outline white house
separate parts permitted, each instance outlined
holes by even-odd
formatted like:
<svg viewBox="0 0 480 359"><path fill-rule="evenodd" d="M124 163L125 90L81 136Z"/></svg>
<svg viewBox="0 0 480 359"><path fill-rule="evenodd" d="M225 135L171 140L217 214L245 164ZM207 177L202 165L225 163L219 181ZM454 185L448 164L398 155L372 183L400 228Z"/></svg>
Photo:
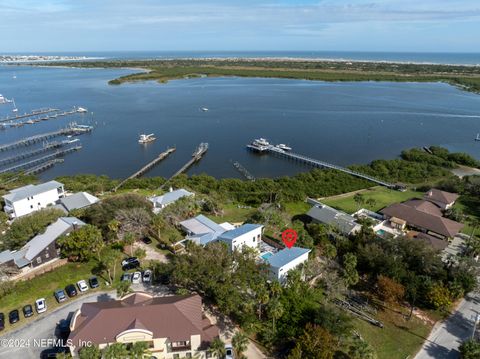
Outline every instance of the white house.
<svg viewBox="0 0 480 359"><path fill-rule="evenodd" d="M156 213L160 212L164 208L169 205L175 202L181 198L186 197L194 196L194 193L188 191L184 189L173 190L171 187L170 191L162 195L148 198L152 203L154 208L153 211Z"/></svg>
<svg viewBox="0 0 480 359"><path fill-rule="evenodd" d="M293 247L289 249L286 248L278 252L267 257L263 256L263 257L270 267L270 276L272 280L277 280L281 283L284 283L287 277L287 273L292 270L304 263L308 260L308 256L311 250L309 249L297 247Z"/></svg>
<svg viewBox="0 0 480 359"><path fill-rule="evenodd" d="M227 231L221 234L217 239L224 242L228 245L230 251L241 250L245 246L256 249L258 249L262 235L264 225L252 224L247 223L239 227L232 230Z"/></svg>
<svg viewBox="0 0 480 359"><path fill-rule="evenodd" d="M36 185L29 185L15 189L3 196L5 203L4 210L8 215L10 219L17 218L26 215L44 208L50 205L54 205L59 199L65 196L63 184L56 181L52 181Z"/></svg>

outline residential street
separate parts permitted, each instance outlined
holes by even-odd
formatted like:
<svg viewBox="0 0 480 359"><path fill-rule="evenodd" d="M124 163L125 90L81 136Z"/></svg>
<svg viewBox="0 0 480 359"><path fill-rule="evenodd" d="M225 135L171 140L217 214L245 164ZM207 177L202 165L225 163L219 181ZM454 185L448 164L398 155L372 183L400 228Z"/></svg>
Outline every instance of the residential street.
<svg viewBox="0 0 480 359"><path fill-rule="evenodd" d="M68 300L71 302L52 312L47 312L40 315L36 314L39 319L34 321L23 327L15 331L7 333L5 336L0 337L0 357L12 359L36 358L40 358L41 352L51 346L44 343L40 346L35 344L34 339L56 339L55 333L58 322L66 318L72 313L79 309L83 303L97 300L102 301L109 300L116 297L116 291L109 292L98 292L79 296L77 300ZM5 347L4 339L18 340L22 346L15 346L15 343L11 343Z"/></svg>
<svg viewBox="0 0 480 359"><path fill-rule="evenodd" d="M471 337L477 315L480 311L480 296L478 292L472 293L463 300L461 302L454 313L444 321L437 323L434 327L428 338L421 349L414 359L455 359L459 357L458 347L463 341Z"/></svg>

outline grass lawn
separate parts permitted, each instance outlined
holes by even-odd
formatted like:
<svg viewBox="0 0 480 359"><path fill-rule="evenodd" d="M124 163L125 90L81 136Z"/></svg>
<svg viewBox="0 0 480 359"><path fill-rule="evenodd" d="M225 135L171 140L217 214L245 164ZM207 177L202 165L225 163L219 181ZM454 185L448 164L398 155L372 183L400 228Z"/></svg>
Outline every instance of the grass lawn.
<svg viewBox="0 0 480 359"><path fill-rule="evenodd" d="M414 316L410 321L405 320L402 315L387 309L386 311L379 311L376 318L384 324L384 328L380 328L372 325L360 319L354 319L354 325L360 334L375 350L379 359L398 359L413 358L414 354L418 351L428 335L431 329L431 325L425 323Z"/></svg>
<svg viewBox="0 0 480 359"><path fill-rule="evenodd" d="M29 321L34 320L43 314L35 313L31 318L24 318L22 311L23 306L29 304L34 308L35 300L42 297L46 299L48 309L47 313L63 304L67 304L69 300L59 304L56 300L53 294L54 290L59 289L63 289L69 284L76 284L80 279L88 280L94 273L94 269L97 265L97 261L93 261L86 263L69 263L54 270L26 281L19 281L12 293L6 295L0 298L0 312L4 313L6 317L5 330L13 329L18 326L22 326ZM18 309L20 313L20 321L13 325L8 324L8 313L14 309ZM101 287L94 289L97 291L106 289L105 280L97 275ZM117 265L117 275L121 275L121 266ZM94 291L90 287L87 293Z"/></svg>
<svg viewBox="0 0 480 359"><path fill-rule="evenodd" d="M467 216L476 218L480 220L480 199L475 198L473 197L469 197L461 196L457 201L453 207L462 211ZM461 232L471 236L473 227L472 228L467 220L463 221L464 227ZM475 235L480 236L480 226L475 231Z"/></svg>
<svg viewBox="0 0 480 359"><path fill-rule="evenodd" d="M292 202L286 203L284 204L285 210L292 218L298 215L302 215L306 213L312 206L307 203L302 201L303 202Z"/></svg>
<svg viewBox="0 0 480 359"><path fill-rule="evenodd" d="M255 208L242 208L237 204L226 204L223 208L223 215L217 216L208 215L206 216L218 223L225 222L244 222L255 212Z"/></svg>
<svg viewBox="0 0 480 359"><path fill-rule="evenodd" d="M405 201L414 197L422 198L424 193L409 190L402 192L385 188L386 187L375 187L367 189L358 192L362 194L365 200L371 199L375 200L375 204L372 206L362 205L363 208L367 208L374 211L377 211L393 203ZM353 213L358 210L358 206L354 199L354 194L344 196L336 196L323 199L321 202L348 213Z"/></svg>

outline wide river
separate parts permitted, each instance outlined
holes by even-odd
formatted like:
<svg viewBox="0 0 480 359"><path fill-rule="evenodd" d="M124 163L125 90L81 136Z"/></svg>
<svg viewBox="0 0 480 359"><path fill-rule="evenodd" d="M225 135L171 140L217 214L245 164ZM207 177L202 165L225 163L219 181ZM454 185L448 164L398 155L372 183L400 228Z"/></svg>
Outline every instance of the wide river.
<svg viewBox="0 0 480 359"><path fill-rule="evenodd" d="M177 151L150 172L149 176L169 176L189 160L194 149L201 142L208 142L211 148L200 163L191 168L188 173L205 173L218 177L241 177L231 162L238 161L256 177L271 177L294 174L308 169L303 166L266 155L260 156L247 152L244 146L255 138L264 137L275 143L286 143L293 147L295 152L340 165L363 163L376 159L397 157L401 150L417 146L440 145L454 151L465 151L480 159L480 142L473 141L480 128L480 95L472 94L442 83L412 83L360 82L331 83L296 80L247 78L206 78L171 81L167 84L148 82L110 86L107 81L133 71L131 70L46 68L0 66L0 93L7 98L14 98L19 113L43 107L67 109L77 106L88 108L89 114L68 116L0 131L0 144L12 142L25 137L58 129L73 121L97 124L95 130L90 134L79 137L83 147L80 151L67 155L64 162L41 174L45 179L63 175L84 173L105 174L115 178L128 176L169 146L176 146ZM154 133L158 140L146 146L136 143L140 133ZM0 108L0 118L12 114L12 104L2 104ZM0 152L0 160L19 152ZM34 147L24 147L21 151L30 151ZM204 106L210 111L201 111Z"/></svg>

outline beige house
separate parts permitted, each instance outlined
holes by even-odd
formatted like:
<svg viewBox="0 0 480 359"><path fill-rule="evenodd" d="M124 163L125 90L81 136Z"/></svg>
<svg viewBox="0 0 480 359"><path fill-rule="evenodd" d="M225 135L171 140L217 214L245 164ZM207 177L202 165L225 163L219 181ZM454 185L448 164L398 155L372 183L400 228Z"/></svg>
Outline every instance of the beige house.
<svg viewBox="0 0 480 359"><path fill-rule="evenodd" d="M209 321L203 314L201 297L197 295L156 297L144 292L134 292L120 299L103 302L84 303L80 309L74 314L70 325L71 333L69 337L70 349L75 357L83 343L94 343L102 349L113 343L123 343L129 346L138 341L148 342L151 357L159 359L202 358L208 358L207 350L211 342L219 333L218 328Z"/></svg>

